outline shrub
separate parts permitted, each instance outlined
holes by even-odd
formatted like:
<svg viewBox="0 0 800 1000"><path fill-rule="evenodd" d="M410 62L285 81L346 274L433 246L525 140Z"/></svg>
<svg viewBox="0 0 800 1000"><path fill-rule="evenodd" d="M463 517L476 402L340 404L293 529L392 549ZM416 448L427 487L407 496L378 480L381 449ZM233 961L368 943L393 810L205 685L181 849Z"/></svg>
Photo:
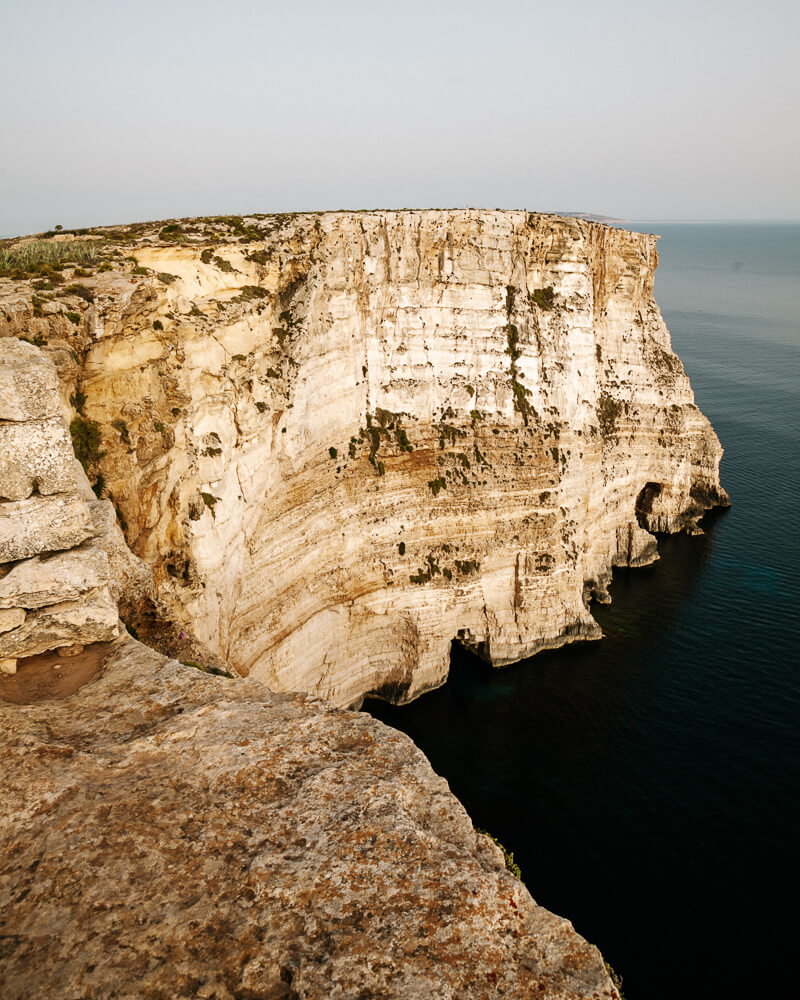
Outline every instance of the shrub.
<svg viewBox="0 0 800 1000"><path fill-rule="evenodd" d="M82 414L83 407L87 399L87 395L79 388L76 388L76 391L74 395L70 396L70 402L79 414Z"/></svg>
<svg viewBox="0 0 800 1000"><path fill-rule="evenodd" d="M212 259L214 264L222 271L226 273L232 273L234 269L233 265L227 260L215 255Z"/></svg>
<svg viewBox="0 0 800 1000"><path fill-rule="evenodd" d="M413 452L414 449L409 440L406 431L398 425L395 431L396 439L401 450L408 453Z"/></svg>
<svg viewBox="0 0 800 1000"><path fill-rule="evenodd" d="M122 440L125 444L130 444L130 437L126 422L121 419L115 419L112 423L112 425L119 433Z"/></svg>
<svg viewBox="0 0 800 1000"><path fill-rule="evenodd" d="M521 872L519 866L515 863L513 853L508 851L506 847L494 836L485 830L476 828L476 833L482 834L490 839L499 847L502 852L507 870L518 879L522 881Z"/></svg>
<svg viewBox="0 0 800 1000"><path fill-rule="evenodd" d="M185 237L184 231L180 225L176 223L171 223L166 225L160 230L159 235L161 239L173 241L182 241Z"/></svg>
<svg viewBox="0 0 800 1000"><path fill-rule="evenodd" d="M81 416L76 416L70 423L70 432L75 454L90 478L94 471L94 467L104 453L99 450L102 437L100 427L95 421L89 420Z"/></svg>
<svg viewBox="0 0 800 1000"><path fill-rule="evenodd" d="M254 285L247 285L242 288L240 295L237 297L236 301L247 302L252 300L265 298L269 296L269 292L260 286Z"/></svg>
<svg viewBox="0 0 800 1000"><path fill-rule="evenodd" d="M219 498L215 497L209 493L205 492L201 492L201 496L206 507L208 507L211 512L213 518L215 519L215 505L219 502Z"/></svg>
<svg viewBox="0 0 800 1000"><path fill-rule="evenodd" d="M94 295L93 291L83 284L76 283L66 286L60 294L63 295L70 295L79 297L90 303L94 301Z"/></svg>
<svg viewBox="0 0 800 1000"><path fill-rule="evenodd" d="M552 286L536 289L532 294L533 301L543 310L549 310L553 307L555 298L554 290Z"/></svg>
<svg viewBox="0 0 800 1000"><path fill-rule="evenodd" d="M338 455L338 451L335 447L331 446L328 450L329 450L329 454L332 459L336 459Z"/></svg>

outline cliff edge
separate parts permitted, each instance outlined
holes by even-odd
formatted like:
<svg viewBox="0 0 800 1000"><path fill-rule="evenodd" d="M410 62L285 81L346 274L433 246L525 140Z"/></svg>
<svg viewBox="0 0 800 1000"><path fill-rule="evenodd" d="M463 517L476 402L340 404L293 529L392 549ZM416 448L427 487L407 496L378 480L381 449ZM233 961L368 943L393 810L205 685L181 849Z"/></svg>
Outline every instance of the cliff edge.
<svg viewBox="0 0 800 1000"><path fill-rule="evenodd" d="M464 810L409 739L360 713L337 709L311 696L274 694L257 680L214 676L192 664L173 661L133 640L119 624L117 602L154 602L148 569L126 550L109 501L96 499L74 455L60 407L57 371L34 345L6 337L0 341L0 854L0 995L6 1000L60 997L243 1000L460 997L618 998L598 951L580 938L570 924L536 905L490 838L474 830Z"/></svg>
<svg viewBox="0 0 800 1000"><path fill-rule="evenodd" d="M600 636L589 602L605 599L613 565L641 565L657 557L654 532L698 529L703 511L728 500L719 483L720 442L698 408L653 298L656 239L583 221L517 212L330 213L190 220L48 235L0 246L0 715L4 769L0 834L4 997L361 997L619 997L598 951L535 902L408 738L346 708L370 693L403 702L444 681L453 639L499 665L566 642ZM121 626L117 614L157 645L185 641L184 664L137 643ZM228 666L250 678L210 676L195 660L212 670Z"/></svg>
<svg viewBox="0 0 800 1000"><path fill-rule="evenodd" d="M165 998L320 1000L536 997L564 1000L617 999L599 952L578 936L569 923L536 905L524 885L506 870L501 852L488 837L475 831L465 811L410 740L362 713L339 710L311 697L272 694L258 681L209 677L126 638L85 650L97 657L94 679L66 698L22 705L0 704L3 755L0 888L0 984L6 1000L64 997L158 1000Z"/></svg>
<svg viewBox="0 0 800 1000"><path fill-rule="evenodd" d="M694 530L705 509L728 500L719 483L720 442L699 409L653 297L657 238L577 219L499 211L407 211L196 219L51 236L28 246L31 260L44 243L81 266L24 269L25 244L7 251L20 262L15 281L0 282L0 330L34 339L59 367L64 413L97 492L112 499L130 547L151 568L158 599L219 658L277 691L305 690L349 706L371 693L401 703L445 681L454 639L498 666L574 640L600 637L589 602L606 599L613 565L640 566L658 557L653 531Z"/></svg>

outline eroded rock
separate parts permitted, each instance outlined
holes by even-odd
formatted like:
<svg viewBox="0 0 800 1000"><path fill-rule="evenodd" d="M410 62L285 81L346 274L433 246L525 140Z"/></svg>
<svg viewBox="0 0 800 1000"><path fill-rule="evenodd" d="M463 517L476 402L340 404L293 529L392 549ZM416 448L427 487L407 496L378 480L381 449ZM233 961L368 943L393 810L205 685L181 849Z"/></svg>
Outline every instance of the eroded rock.
<svg viewBox="0 0 800 1000"><path fill-rule="evenodd" d="M360 713L334 709L311 697L274 695L256 681L214 679L125 639L116 642L101 675L62 701L0 707L3 807L0 811L0 879L3 997L18 998L302 997L308 1000L472 998L617 998L598 950L585 943L567 922L536 905L523 884L506 871L499 849L475 830L464 810L407 737Z"/></svg>
<svg viewBox="0 0 800 1000"><path fill-rule="evenodd" d="M64 398L80 381L87 416L102 429L98 474L121 515L130 546L152 569L156 593L176 621L190 622L217 656L279 690L309 690L342 704L356 704L369 691L402 702L445 681L455 637L498 666L568 642L601 636L587 600L607 600L612 566L645 564L657 555L651 531L693 530L704 509L727 500L719 484L720 442L699 410L653 296L657 238L583 221L521 212L417 211L310 214L250 220L247 236L222 241L195 219L192 236L175 244L155 226L141 226L126 249L151 276L113 271L90 278L95 301L80 329L81 364L63 362L63 317L36 319L61 367ZM649 505L642 493L650 483L662 491Z"/></svg>
<svg viewBox="0 0 800 1000"><path fill-rule="evenodd" d="M86 541L97 533L84 495L86 484L80 481L70 436L60 413L59 385L55 367L32 345L6 337L0 353L0 386L9 390L5 413L14 417L0 422L0 502L0 551L0 657L10 662L58 647L112 640L119 634L119 614L111 589L109 558L103 546Z"/></svg>
<svg viewBox="0 0 800 1000"><path fill-rule="evenodd" d="M74 489L73 465L74 457L72 445L66 428L60 416L39 420L32 420L22 423L12 422L0 423L0 500L19 501L28 498L35 490L42 496L59 493L68 493Z"/></svg>
<svg viewBox="0 0 800 1000"><path fill-rule="evenodd" d="M65 550L80 544L93 535L95 530L87 503L81 496L75 494L30 498L16 502L0 503L0 563L26 559L39 553Z"/></svg>
<svg viewBox="0 0 800 1000"><path fill-rule="evenodd" d="M36 347L23 341L11 338L0 341L0 421L24 421L59 415L59 385L57 373L54 367Z"/></svg>
<svg viewBox="0 0 800 1000"><path fill-rule="evenodd" d="M109 564L107 553L95 545L87 544L70 551L36 557L16 563L0 581L0 608L19 608L32 609L67 601L78 600L84 593L108 586Z"/></svg>

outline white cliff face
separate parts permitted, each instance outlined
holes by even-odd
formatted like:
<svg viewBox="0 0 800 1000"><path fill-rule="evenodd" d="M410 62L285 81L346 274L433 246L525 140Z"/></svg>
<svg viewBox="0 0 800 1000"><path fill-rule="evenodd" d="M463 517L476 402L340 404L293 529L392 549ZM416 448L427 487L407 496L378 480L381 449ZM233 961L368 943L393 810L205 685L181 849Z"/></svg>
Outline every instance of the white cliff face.
<svg viewBox="0 0 800 1000"><path fill-rule="evenodd" d="M691 529L705 508L726 500L718 479L720 443L699 409L653 298L656 237L524 212L432 211L309 215L263 220L258 240L175 245L145 236L133 249L138 264L165 277L97 275L94 304L82 316L87 351L78 365L63 360L64 401L77 382L88 398L84 412L101 424L105 454L99 463L134 550L153 566L160 595L221 657L277 690L307 690L346 706L373 692L401 702L445 681L451 640L458 638L498 665L599 632L586 604L591 594L605 601L612 565L641 565L657 557L651 530Z"/></svg>

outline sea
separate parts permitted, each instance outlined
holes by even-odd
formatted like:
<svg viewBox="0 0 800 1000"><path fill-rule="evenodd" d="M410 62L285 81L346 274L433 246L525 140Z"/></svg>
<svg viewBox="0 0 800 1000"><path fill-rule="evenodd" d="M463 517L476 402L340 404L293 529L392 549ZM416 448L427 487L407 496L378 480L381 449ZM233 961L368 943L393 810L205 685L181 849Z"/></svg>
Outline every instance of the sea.
<svg viewBox="0 0 800 1000"><path fill-rule="evenodd" d="M648 568L614 571L611 606L593 606L605 636L496 670L454 645L448 684L402 708L368 701L366 710L412 737L465 806L476 826L492 832L512 853L536 902L571 920L621 976L626 1000L797 996L800 825L800 323L800 223L643 223L629 227L660 234L656 297L701 406L726 448L720 477L732 500L731 509L706 516L703 536L661 537L660 560Z"/></svg>

